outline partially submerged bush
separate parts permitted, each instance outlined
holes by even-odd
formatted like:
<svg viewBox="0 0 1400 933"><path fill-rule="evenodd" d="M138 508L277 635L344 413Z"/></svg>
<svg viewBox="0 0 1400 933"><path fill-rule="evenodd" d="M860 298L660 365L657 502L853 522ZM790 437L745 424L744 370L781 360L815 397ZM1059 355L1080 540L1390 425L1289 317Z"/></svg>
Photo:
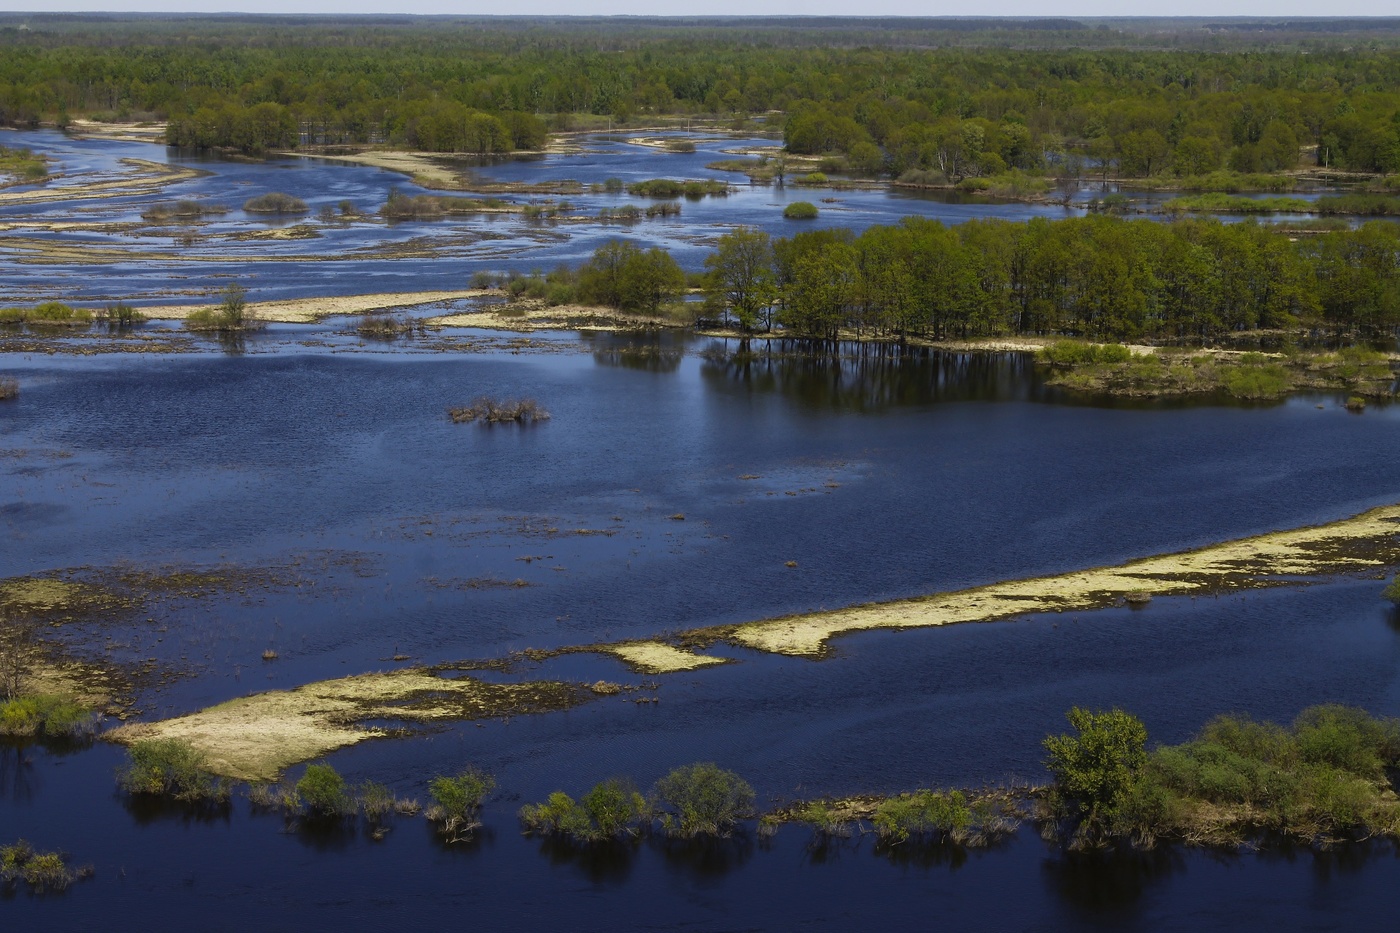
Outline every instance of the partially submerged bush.
<svg viewBox="0 0 1400 933"><path fill-rule="evenodd" d="M714 179L682 181L660 178L630 184L626 186L627 193L640 197L671 199L682 197L697 199L707 196L726 196L730 189L726 182Z"/></svg>
<svg viewBox="0 0 1400 933"><path fill-rule="evenodd" d="M190 314L185 321L185 327L189 330L223 332L234 332L250 329L258 326L262 323L253 318L247 307L246 290L237 284L230 284L221 291L219 304L213 307L200 309Z"/></svg>
<svg viewBox="0 0 1400 933"><path fill-rule="evenodd" d="M210 771L206 755L186 740L171 738L138 740L130 747L128 764L118 772L118 782L130 794L169 796L179 800L203 802L219 802L227 799L229 792L227 784Z"/></svg>
<svg viewBox="0 0 1400 933"><path fill-rule="evenodd" d="M0 401L12 399L17 397L19 393L19 384L17 380L12 377L0 377Z"/></svg>
<svg viewBox="0 0 1400 933"><path fill-rule="evenodd" d="M596 785L578 802L562 791L551 794L545 803L525 806L518 812L526 833L560 836L579 843L593 843L636 837L650 820L651 814L645 799L628 781L613 778Z"/></svg>
<svg viewBox="0 0 1400 933"><path fill-rule="evenodd" d="M227 213L228 209L222 205L206 203L192 199L182 199L174 202L163 202L152 205L142 212L143 219L158 222L170 220L192 220L208 215L221 215Z"/></svg>
<svg viewBox="0 0 1400 933"><path fill-rule="evenodd" d="M145 320L145 316L127 304L118 302L107 306L98 313L98 317L110 326L123 327L128 327L134 324Z"/></svg>
<svg viewBox="0 0 1400 933"><path fill-rule="evenodd" d="M468 406L449 409L449 414L453 423L467 423L478 421L488 424L511 422L525 424L548 420L550 416L549 412L534 399L497 399L481 396Z"/></svg>
<svg viewBox="0 0 1400 933"><path fill-rule="evenodd" d="M354 812L355 805L346 791L344 778L329 764L312 764L307 766L302 778L295 785L296 794L313 815L328 817L344 816Z"/></svg>
<svg viewBox="0 0 1400 933"><path fill-rule="evenodd" d="M945 793L923 790L887 799L877 807L872 822L881 841L890 844L904 843L912 838L938 842L965 843L974 822L973 811L961 790Z"/></svg>
<svg viewBox="0 0 1400 933"><path fill-rule="evenodd" d="M755 796L752 787L736 774L707 761L677 768L656 783L655 794L661 809L662 828L670 835L682 837L729 835L741 820L751 815Z"/></svg>
<svg viewBox="0 0 1400 933"><path fill-rule="evenodd" d="M488 773L475 768L469 768L454 777L437 777L429 784L429 793L435 803L425 814L429 820L439 824L439 832L456 842L480 826L479 817L481 807L486 797L495 787L495 779Z"/></svg>
<svg viewBox="0 0 1400 933"><path fill-rule="evenodd" d="M1110 364L1122 364L1134 359L1134 355L1128 347L1118 344L1098 344L1072 340L1061 340L1041 348L1037 353L1037 359L1059 367L1071 367L1085 365Z"/></svg>
<svg viewBox="0 0 1400 933"><path fill-rule="evenodd" d="M1381 596L1400 607L1400 575L1395 575L1382 592Z"/></svg>
<svg viewBox="0 0 1400 933"><path fill-rule="evenodd" d="M784 218L795 220L808 220L817 218L819 214L819 208L807 201L797 201L788 204L784 209L783 214Z"/></svg>
<svg viewBox="0 0 1400 933"><path fill-rule="evenodd" d="M304 214L308 212L309 208L306 202L293 196L279 192L270 192L249 199L243 204L243 211L251 213L282 214Z"/></svg>
<svg viewBox="0 0 1400 933"><path fill-rule="evenodd" d="M77 876L68 868L62 855L58 853L43 853L36 851L30 843L22 839L12 845L0 846L0 883L8 887L21 880L40 893L47 891L61 891L67 888Z"/></svg>
<svg viewBox="0 0 1400 933"><path fill-rule="evenodd" d="M15 737L74 738L91 734L95 726L94 713L63 697L45 695L14 698L0 703L0 736Z"/></svg>
<svg viewBox="0 0 1400 933"><path fill-rule="evenodd" d="M388 314L366 314L359 319L356 325L356 331L362 338L391 340L412 332L414 328L414 323L411 319Z"/></svg>

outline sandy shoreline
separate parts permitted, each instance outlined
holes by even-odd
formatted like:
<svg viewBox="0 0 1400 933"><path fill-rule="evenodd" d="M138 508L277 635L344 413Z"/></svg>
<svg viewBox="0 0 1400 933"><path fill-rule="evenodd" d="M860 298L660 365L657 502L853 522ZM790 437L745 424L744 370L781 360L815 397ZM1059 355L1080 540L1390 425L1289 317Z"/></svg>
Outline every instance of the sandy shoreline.
<svg viewBox="0 0 1400 933"><path fill-rule="evenodd" d="M369 294L291 299L247 303L247 312L257 320L278 323L311 323L330 316L362 314L393 309L483 296L491 293L480 289ZM159 320L183 320L196 311L205 310L218 305L217 298L200 304L155 306L140 309L147 318Z"/></svg>

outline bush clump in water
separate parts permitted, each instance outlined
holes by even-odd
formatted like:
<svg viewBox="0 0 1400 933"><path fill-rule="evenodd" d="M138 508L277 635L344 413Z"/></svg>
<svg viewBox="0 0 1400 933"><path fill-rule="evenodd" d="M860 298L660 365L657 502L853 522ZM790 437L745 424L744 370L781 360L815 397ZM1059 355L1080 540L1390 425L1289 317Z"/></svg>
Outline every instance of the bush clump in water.
<svg viewBox="0 0 1400 933"><path fill-rule="evenodd" d="M787 205L783 212L784 218L795 220L808 220L817 218L819 214L819 209L809 202L797 201Z"/></svg>
<svg viewBox="0 0 1400 933"><path fill-rule="evenodd" d="M426 819L438 824L439 832L453 842L459 841L480 827L480 811L485 798L495 787L495 781L491 774L470 766L456 777L439 776L429 784L429 793L435 804L425 812Z"/></svg>
<svg viewBox="0 0 1400 933"><path fill-rule="evenodd" d="M13 698L0 703L0 736L24 738L36 737L52 739L75 738L91 735L95 728L95 717L91 711L62 697L42 695Z"/></svg>
<svg viewBox="0 0 1400 933"><path fill-rule="evenodd" d="M12 399L16 398L19 393L19 384L17 380L11 377L0 377L0 401Z"/></svg>
<svg viewBox="0 0 1400 933"><path fill-rule="evenodd" d="M478 421L486 424L509 423L528 424L548 420L550 416L549 412L534 399L497 399L481 396L468 406L449 409L449 414L453 423L468 423Z"/></svg>
<svg viewBox="0 0 1400 933"><path fill-rule="evenodd" d="M307 766L302 778L295 784L295 794L313 815L323 817L337 817L349 815L355 811L356 805L346 790L344 778L329 764L312 764Z"/></svg>
<svg viewBox="0 0 1400 933"><path fill-rule="evenodd" d="M54 852L46 853L36 851L30 843L22 839L11 845L0 846L0 883L9 889L21 880L37 893L63 891L78 877L88 877L91 873L90 869L81 869L76 873L68 868L62 855Z"/></svg>
<svg viewBox="0 0 1400 933"><path fill-rule="evenodd" d="M133 795L168 796L178 800L197 802L224 802L230 794L227 784L211 772L206 755L186 740L170 738L139 740L130 747L128 764L118 773L119 786Z"/></svg>
<svg viewBox="0 0 1400 933"><path fill-rule="evenodd" d="M729 836L741 820L751 815L755 796L753 788L735 773L719 768L716 764L705 762L677 768L657 782L655 793L661 812L662 829L669 835L680 837L713 836Z"/></svg>
<svg viewBox="0 0 1400 933"><path fill-rule="evenodd" d="M220 303L213 307L196 310L187 317L184 323L187 329L199 331L226 332L234 332L246 330L259 326L260 322L253 318L247 307L246 290L237 284L230 284L220 294Z"/></svg>
<svg viewBox="0 0 1400 933"><path fill-rule="evenodd" d="M152 205L142 212L142 218L149 221L160 222L172 220L188 220L210 215L220 215L228 213L228 209L222 205L206 203L191 199L183 199L173 202L163 202Z"/></svg>
<svg viewBox="0 0 1400 933"><path fill-rule="evenodd" d="M577 802L563 791L552 793L545 803L527 805L520 810L519 816L527 833L558 836L577 843L597 843L637 837L651 820L651 810L643 796L626 780L611 779L597 784Z"/></svg>
<svg viewBox="0 0 1400 933"><path fill-rule="evenodd" d="M251 213L278 214L282 215L303 214L310 212L306 202L293 196L279 192L271 192L248 199L243 206L243 211Z"/></svg>

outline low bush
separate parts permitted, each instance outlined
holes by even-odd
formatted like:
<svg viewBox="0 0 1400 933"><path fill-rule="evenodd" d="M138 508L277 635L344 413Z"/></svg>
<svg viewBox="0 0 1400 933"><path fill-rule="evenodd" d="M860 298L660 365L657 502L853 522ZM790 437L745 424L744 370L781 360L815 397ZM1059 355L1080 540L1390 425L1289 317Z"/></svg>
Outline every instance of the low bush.
<svg viewBox="0 0 1400 933"><path fill-rule="evenodd" d="M479 816L482 805L486 797L495 787L495 780L490 774L475 768L469 768L454 777L437 776L429 785L429 793L435 803L425 814L430 821L439 824L439 831L453 841L459 840L480 826Z"/></svg>
<svg viewBox="0 0 1400 933"><path fill-rule="evenodd" d="M1037 351L1037 359L1058 367L1070 367L1100 364L1121 364L1134 359L1134 355L1128 347L1118 344L1097 344L1073 340L1060 340Z"/></svg>
<svg viewBox="0 0 1400 933"><path fill-rule="evenodd" d="M116 303L108 305L98 313L98 317L110 326L123 327L128 327L134 324L145 320L145 316L132 307L123 303Z"/></svg>
<svg viewBox="0 0 1400 933"><path fill-rule="evenodd" d="M784 218L794 220L809 220L817 218L819 214L819 209L809 202L797 201L788 204L784 209L783 214Z"/></svg>
<svg viewBox="0 0 1400 933"><path fill-rule="evenodd" d="M880 841L887 844L898 844L913 839L936 842L966 843L974 823L974 813L962 791L940 792L922 790L887 799L877 807L872 821Z"/></svg>
<svg viewBox="0 0 1400 933"><path fill-rule="evenodd" d="M671 199L682 197L697 199L707 196L726 196L730 189L726 182L718 180L698 180L680 181L662 178L633 183L626 186L628 193L640 197Z"/></svg>
<svg viewBox="0 0 1400 933"><path fill-rule="evenodd" d="M229 210L222 205L207 203L191 199L183 199L173 202L163 202L152 205L143 211L141 215L145 220L159 222L171 220L193 220L204 216L226 214Z"/></svg>
<svg viewBox="0 0 1400 933"><path fill-rule="evenodd" d="M391 340L412 332L414 328L414 323L411 319L399 317L391 314L366 314L359 318L355 328L357 334L364 338Z"/></svg>
<svg viewBox="0 0 1400 933"><path fill-rule="evenodd" d="M120 786L130 794L169 796L179 800L198 802L220 802L227 799L229 792L227 783L210 772L206 755L184 739L141 739L130 746L128 764L117 773Z"/></svg>
<svg viewBox="0 0 1400 933"><path fill-rule="evenodd" d="M1255 400L1277 398L1287 393L1291 387L1287 371L1282 365L1275 363L1266 363L1250 360L1235 366L1228 366L1219 368L1219 376L1222 387L1231 395L1238 398ZM1256 354L1246 354L1246 358L1252 356L1263 356Z"/></svg>
<svg viewBox="0 0 1400 933"><path fill-rule="evenodd" d="M310 764L306 769L302 777L295 786L296 795L313 815L328 817L344 816L354 812L355 804L347 793L343 777L329 764Z"/></svg>
<svg viewBox="0 0 1400 933"><path fill-rule="evenodd" d="M259 326L261 322L252 317L247 307L246 290L236 284L229 284L220 294L220 301L218 305L193 311L185 320L184 325L187 329L199 331L232 332L247 330Z"/></svg>
<svg viewBox="0 0 1400 933"><path fill-rule="evenodd" d="M62 697L54 696L29 696L0 701L0 736L16 737L75 738L91 734L95 727L95 716L91 711Z"/></svg>
<svg viewBox="0 0 1400 933"><path fill-rule="evenodd" d="M19 383L14 377L0 377L0 401L12 399L17 397L19 393Z"/></svg>
<svg viewBox="0 0 1400 933"><path fill-rule="evenodd" d="M8 887L21 880L39 893L46 891L62 891L72 883L76 876L66 865L63 857L58 853L44 853L36 851L27 841L21 839L12 845L0 846L0 883Z"/></svg>
<svg viewBox="0 0 1400 933"><path fill-rule="evenodd" d="M550 419L550 413L534 399L497 399L481 396L468 406L449 409L449 416L454 423L467 423L479 421L486 424L493 424L511 422L522 424L530 424Z"/></svg>
<svg viewBox="0 0 1400 933"><path fill-rule="evenodd" d="M662 827L669 835L684 837L730 835L740 820L751 815L755 796L753 788L734 773L720 768L713 763L697 763L675 769L656 783L655 793L661 812Z"/></svg>
<svg viewBox="0 0 1400 933"><path fill-rule="evenodd" d="M293 196L279 192L270 192L248 199L243 205L243 211L251 213L282 214L304 214L308 212L309 208L306 202Z"/></svg>
<svg viewBox="0 0 1400 933"><path fill-rule="evenodd" d="M518 814L527 833L559 836L579 843L593 843L636 837L650 820L651 813L644 797L628 782L616 778L598 784L577 802L564 792L553 792L545 803L524 806Z"/></svg>

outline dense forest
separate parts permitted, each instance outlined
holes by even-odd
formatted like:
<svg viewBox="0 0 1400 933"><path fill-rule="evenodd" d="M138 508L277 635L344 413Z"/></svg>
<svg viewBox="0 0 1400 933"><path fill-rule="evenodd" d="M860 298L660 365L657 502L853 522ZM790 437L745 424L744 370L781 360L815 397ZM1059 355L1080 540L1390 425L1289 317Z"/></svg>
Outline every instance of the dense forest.
<svg viewBox="0 0 1400 933"><path fill-rule="evenodd" d="M1308 325L1351 334L1381 334L1400 326L1400 225L1383 222L1296 239L1262 224L1191 220L1166 223L1094 216L1056 221L975 220L952 227L913 216L896 225L872 227L857 237L845 229L818 230L774 241L761 231L741 228L723 236L708 261L708 313L727 316L746 329L768 329L777 323L796 335L830 339L843 331L886 336L964 337L1021 334L1072 334L1100 340L1161 339L1209 339L1227 332Z"/></svg>
<svg viewBox="0 0 1400 933"><path fill-rule="evenodd" d="M830 155L840 168L864 174L934 173L953 180L1005 172L1085 170L1129 176L1200 175L1222 168L1261 173L1293 168L1304 158L1320 166L1371 172L1400 172L1400 29L1393 20L1364 25L1333 20L1335 31L1273 22L1273 30L1245 31L1240 23L1179 25L1167 42L1148 22L1131 29L1071 21L697 20L693 21L337 19L333 20L11 17L0 18L0 122L21 126L73 118L168 120L171 144L257 151L302 145L390 143L429 151L490 153L533 148L585 115L632 123L680 114L779 130L793 153Z"/></svg>

